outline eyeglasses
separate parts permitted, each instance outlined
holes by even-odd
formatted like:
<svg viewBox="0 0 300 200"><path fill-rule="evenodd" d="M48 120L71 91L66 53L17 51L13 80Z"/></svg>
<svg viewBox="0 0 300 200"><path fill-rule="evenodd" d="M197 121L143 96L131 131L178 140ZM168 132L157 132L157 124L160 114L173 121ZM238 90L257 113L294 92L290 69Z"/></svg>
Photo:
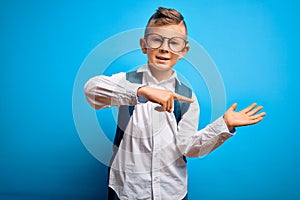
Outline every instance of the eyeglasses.
<svg viewBox="0 0 300 200"><path fill-rule="evenodd" d="M177 53L182 51L186 46L188 42L182 38L180 37L174 37L170 38L164 37L160 35L155 33L150 33L152 34L147 34L145 37L146 42L149 47L154 49L159 48L163 45L165 39L168 39L168 46L170 50Z"/></svg>

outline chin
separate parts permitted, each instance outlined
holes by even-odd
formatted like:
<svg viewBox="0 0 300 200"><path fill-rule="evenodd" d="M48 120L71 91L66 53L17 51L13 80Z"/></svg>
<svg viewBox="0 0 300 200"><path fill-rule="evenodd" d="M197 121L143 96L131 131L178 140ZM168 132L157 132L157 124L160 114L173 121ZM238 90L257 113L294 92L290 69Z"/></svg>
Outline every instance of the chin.
<svg viewBox="0 0 300 200"><path fill-rule="evenodd" d="M172 69L174 67L167 64L157 63L154 64L152 64L152 68L153 66L156 70L163 71L168 71Z"/></svg>
<svg viewBox="0 0 300 200"><path fill-rule="evenodd" d="M172 64L170 61L162 61L158 60L158 61L153 62L152 65L157 68L159 68L163 70L166 69L164 70L170 69L174 66Z"/></svg>

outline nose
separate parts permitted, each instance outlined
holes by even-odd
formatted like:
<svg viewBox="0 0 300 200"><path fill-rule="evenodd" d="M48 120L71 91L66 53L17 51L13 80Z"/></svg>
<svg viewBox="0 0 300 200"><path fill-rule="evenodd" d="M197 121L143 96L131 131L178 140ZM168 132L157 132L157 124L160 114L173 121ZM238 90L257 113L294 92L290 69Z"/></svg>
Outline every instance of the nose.
<svg viewBox="0 0 300 200"><path fill-rule="evenodd" d="M168 40L166 39L164 39L162 44L160 48L159 49L165 52L168 52L169 50L168 44Z"/></svg>

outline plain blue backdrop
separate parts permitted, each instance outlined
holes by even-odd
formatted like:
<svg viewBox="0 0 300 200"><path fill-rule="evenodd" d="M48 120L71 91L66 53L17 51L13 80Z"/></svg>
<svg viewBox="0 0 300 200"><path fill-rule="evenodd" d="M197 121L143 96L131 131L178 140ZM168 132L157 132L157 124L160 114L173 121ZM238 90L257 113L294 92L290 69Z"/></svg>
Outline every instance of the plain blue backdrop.
<svg viewBox="0 0 300 200"><path fill-rule="evenodd" d="M126 30L144 27L148 19L158 6L173 7L182 12L189 28L189 35L204 47L219 69L226 91L227 107L238 101L240 109L255 101L263 105L267 115L263 122L253 126L238 128L237 134L218 149L205 158L188 159L189 179L189 196L191 200L232 199L300 199L300 157L298 117L299 109L298 81L299 71L299 39L300 5L295 0L275 1L238 0L234 1L209 0L171 1L156 0L152 1L56 1L11 1L0 2L0 54L1 58L0 79L0 199L104 199L106 195L106 167L88 152L79 137L74 123L72 109L72 93L76 75L83 61L98 44L112 36ZM200 128L210 122L210 106L209 95L203 81L199 80L203 87L203 91L196 91L201 105L201 113ZM116 66L124 61L131 65L132 54L118 60L111 64ZM132 65L137 64L133 58ZM98 117L101 121L101 110ZM113 120L110 125L114 127Z"/></svg>

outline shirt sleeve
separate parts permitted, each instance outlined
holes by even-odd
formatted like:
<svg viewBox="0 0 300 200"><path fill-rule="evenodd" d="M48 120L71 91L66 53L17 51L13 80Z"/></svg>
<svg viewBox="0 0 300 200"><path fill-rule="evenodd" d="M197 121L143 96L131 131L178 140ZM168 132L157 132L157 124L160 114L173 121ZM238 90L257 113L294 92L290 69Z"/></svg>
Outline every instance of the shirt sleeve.
<svg viewBox="0 0 300 200"><path fill-rule="evenodd" d="M136 105L138 101L137 96L137 89L143 85L141 84L132 83L126 80L126 73L122 72L122 73L115 74L111 76L106 76L102 75L94 77L88 80L84 87L84 91L86 96L86 98L89 104L96 109L98 109L112 106L127 105Z"/></svg>
<svg viewBox="0 0 300 200"><path fill-rule="evenodd" d="M183 115L178 125L178 129L176 138L177 142L177 145L183 154L188 157L194 157L203 156L209 153L218 147L222 144L228 139L235 134L235 130L229 131L223 117L220 117L204 128L198 131L198 122L200 114L200 110L196 96L193 93L192 98L194 102L190 104L188 111Z"/></svg>

